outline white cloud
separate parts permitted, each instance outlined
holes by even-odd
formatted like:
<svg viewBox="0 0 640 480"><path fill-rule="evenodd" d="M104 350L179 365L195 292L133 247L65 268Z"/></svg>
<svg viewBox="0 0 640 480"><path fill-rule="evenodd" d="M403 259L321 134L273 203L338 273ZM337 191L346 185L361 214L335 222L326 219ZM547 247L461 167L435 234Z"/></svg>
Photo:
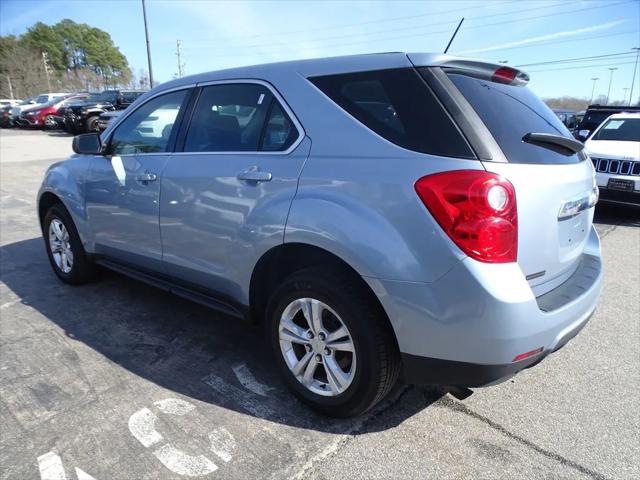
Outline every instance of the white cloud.
<svg viewBox="0 0 640 480"><path fill-rule="evenodd" d="M462 52L457 52L460 54L467 54L494 51L506 49L523 45L531 44L539 42L578 35L598 31L610 29L625 22L625 20L618 20L579 29L558 32L554 33L520 40L487 47L479 49L466 50Z"/></svg>

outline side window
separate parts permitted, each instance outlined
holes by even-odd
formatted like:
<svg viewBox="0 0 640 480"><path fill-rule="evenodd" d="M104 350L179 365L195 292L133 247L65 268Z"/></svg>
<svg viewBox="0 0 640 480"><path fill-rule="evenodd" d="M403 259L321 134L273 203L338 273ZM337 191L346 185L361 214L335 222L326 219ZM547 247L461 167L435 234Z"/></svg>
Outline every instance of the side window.
<svg viewBox="0 0 640 480"><path fill-rule="evenodd" d="M428 154L466 158L476 158L462 135L430 89L415 70L406 68L333 75L308 78L312 83L344 110L368 128L389 141L404 148Z"/></svg>
<svg viewBox="0 0 640 480"><path fill-rule="evenodd" d="M117 155L128 154L165 152L178 112L187 97L187 90L181 90L156 97L139 107L118 126L111 138L110 152Z"/></svg>
<svg viewBox="0 0 640 480"><path fill-rule="evenodd" d="M204 87L195 107L185 141L184 152L193 152L257 151L262 149L271 151L286 150L296 139L297 131L268 88L262 85L233 83L216 85Z"/></svg>
<svg viewBox="0 0 640 480"><path fill-rule="evenodd" d="M299 135L297 130L292 122L278 101L274 98L264 129L262 144L260 150L267 151L282 151L286 150L295 142Z"/></svg>

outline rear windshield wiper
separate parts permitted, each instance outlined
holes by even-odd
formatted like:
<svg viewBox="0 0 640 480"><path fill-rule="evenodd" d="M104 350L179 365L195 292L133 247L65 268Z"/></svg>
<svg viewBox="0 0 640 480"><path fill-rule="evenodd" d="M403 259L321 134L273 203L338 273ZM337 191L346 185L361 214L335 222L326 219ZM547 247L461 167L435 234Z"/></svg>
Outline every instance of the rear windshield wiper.
<svg viewBox="0 0 640 480"><path fill-rule="evenodd" d="M573 139L559 135L544 133L528 133L521 138L524 142L538 145L545 148L549 148L550 146L561 147L568 150L572 153L578 153L585 147L582 143Z"/></svg>

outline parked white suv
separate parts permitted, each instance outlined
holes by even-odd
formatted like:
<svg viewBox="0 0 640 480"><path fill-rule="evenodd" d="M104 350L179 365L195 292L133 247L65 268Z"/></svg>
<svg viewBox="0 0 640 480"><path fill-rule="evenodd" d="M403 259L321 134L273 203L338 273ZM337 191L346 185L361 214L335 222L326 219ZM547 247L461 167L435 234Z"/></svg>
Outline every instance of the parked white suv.
<svg viewBox="0 0 640 480"><path fill-rule="evenodd" d="M596 170L596 178L600 193L600 198L604 201L627 205L640 206L640 113L620 113L612 115L598 127L585 144Z"/></svg>

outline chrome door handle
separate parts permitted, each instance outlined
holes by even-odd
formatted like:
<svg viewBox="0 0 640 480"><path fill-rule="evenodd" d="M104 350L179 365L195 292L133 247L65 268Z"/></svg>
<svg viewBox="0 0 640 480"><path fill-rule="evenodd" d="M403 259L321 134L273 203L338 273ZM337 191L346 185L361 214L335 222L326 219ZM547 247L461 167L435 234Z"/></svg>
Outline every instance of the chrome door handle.
<svg viewBox="0 0 640 480"><path fill-rule="evenodd" d="M259 167L255 166L252 166L241 172L236 175L239 180L250 182L266 182L272 180L272 174L269 172L259 170Z"/></svg>
<svg viewBox="0 0 640 480"><path fill-rule="evenodd" d="M147 171L140 175L136 177L136 180L140 182L145 183L156 181L158 177L155 173Z"/></svg>

